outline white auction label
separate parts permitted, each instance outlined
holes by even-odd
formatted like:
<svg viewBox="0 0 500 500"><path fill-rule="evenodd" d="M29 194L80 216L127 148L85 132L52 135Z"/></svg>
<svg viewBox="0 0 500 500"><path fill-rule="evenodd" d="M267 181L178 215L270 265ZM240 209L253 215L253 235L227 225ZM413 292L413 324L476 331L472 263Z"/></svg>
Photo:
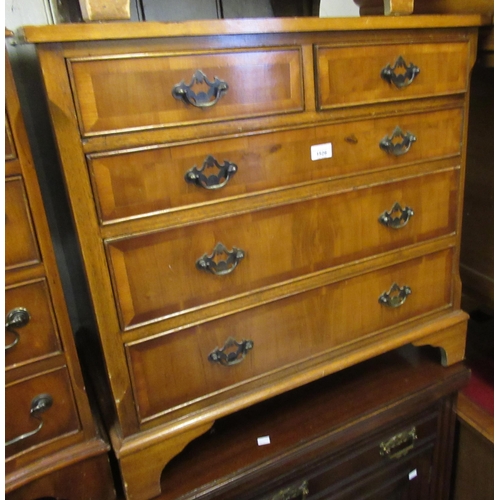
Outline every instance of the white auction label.
<svg viewBox="0 0 500 500"><path fill-rule="evenodd" d="M257 440L258 446L261 446L270 444L270 437L268 436L258 437Z"/></svg>
<svg viewBox="0 0 500 500"><path fill-rule="evenodd" d="M311 160L314 161L330 158L333 156L333 152L332 143L326 143L324 144L315 145L311 146Z"/></svg>
<svg viewBox="0 0 500 500"><path fill-rule="evenodd" d="M409 476L409 480L412 480L417 477L417 471L415 468L414 470L410 472L408 478Z"/></svg>

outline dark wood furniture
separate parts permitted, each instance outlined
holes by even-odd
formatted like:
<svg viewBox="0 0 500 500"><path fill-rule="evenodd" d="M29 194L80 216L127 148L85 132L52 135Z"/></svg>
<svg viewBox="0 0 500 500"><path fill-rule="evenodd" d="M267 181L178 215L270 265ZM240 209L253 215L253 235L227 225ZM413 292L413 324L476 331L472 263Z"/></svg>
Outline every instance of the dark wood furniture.
<svg viewBox="0 0 500 500"><path fill-rule="evenodd" d="M470 74L475 58L480 15L356 19L272 19L166 23L90 24L24 28L25 40L36 44L63 170L94 307L105 368L97 385L111 390L103 395L110 433L128 498L149 498L159 494L161 469L195 438L209 430L216 419L407 343L440 346L443 364L452 364L463 359L467 316L460 308L459 253Z"/></svg>
<svg viewBox="0 0 500 500"><path fill-rule="evenodd" d="M108 456L109 445L98 432L89 404L80 368L36 174L9 60L6 54L5 69L6 124L5 179L5 295L6 317L5 362L5 436L6 442L5 489L8 500L47 497L107 500L115 497ZM81 481L84 473L89 473L88 481ZM93 481L94 471L99 472Z"/></svg>
<svg viewBox="0 0 500 500"><path fill-rule="evenodd" d="M354 499L365 498L386 500L400 498L431 500L448 498L449 490L455 419L454 409L458 390L467 382L469 372L462 363L443 369L436 352L407 346L396 351L390 352L217 421L210 431L188 445L185 450L168 464L162 475L162 500L255 499ZM269 444L259 446L258 439L268 438Z"/></svg>

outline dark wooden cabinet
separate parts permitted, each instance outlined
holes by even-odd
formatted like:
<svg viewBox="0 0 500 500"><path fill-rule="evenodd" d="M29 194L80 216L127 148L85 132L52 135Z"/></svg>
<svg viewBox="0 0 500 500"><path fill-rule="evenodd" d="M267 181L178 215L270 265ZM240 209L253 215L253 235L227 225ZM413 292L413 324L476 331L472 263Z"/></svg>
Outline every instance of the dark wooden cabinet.
<svg viewBox="0 0 500 500"><path fill-rule="evenodd" d="M193 441L167 465L162 474L162 500L184 499L223 500L346 499L416 499L427 500L448 498L455 420L454 409L457 391L468 381L469 372L462 363L446 368L441 367L435 350L406 347L390 352L217 421L209 432ZM259 446L257 441L263 438L270 443Z"/></svg>

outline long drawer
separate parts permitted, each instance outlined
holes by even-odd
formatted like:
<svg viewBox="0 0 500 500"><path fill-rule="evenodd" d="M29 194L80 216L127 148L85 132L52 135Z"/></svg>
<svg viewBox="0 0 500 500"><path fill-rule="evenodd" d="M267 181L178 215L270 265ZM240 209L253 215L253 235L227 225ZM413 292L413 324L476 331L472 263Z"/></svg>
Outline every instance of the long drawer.
<svg viewBox="0 0 500 500"><path fill-rule="evenodd" d="M127 345L126 349L139 417L143 421L153 418L177 406L199 398L205 398L248 380L337 348L407 320L447 307L451 300L451 288L452 250L445 250L293 296L200 325Z"/></svg>
<svg viewBox="0 0 500 500"><path fill-rule="evenodd" d="M319 45L315 46L317 70L317 92L318 106L319 110L378 102L402 100L466 92L468 76L468 44L464 42L451 42L449 43L411 43L376 44L363 46L337 46Z"/></svg>
<svg viewBox="0 0 500 500"><path fill-rule="evenodd" d="M70 381L66 367L63 367L49 372L16 382L7 386L5 390L5 422L6 456L9 457L27 449L80 430L79 416L76 409Z"/></svg>
<svg viewBox="0 0 500 500"><path fill-rule="evenodd" d="M462 108L456 108L431 112L343 123L318 127L176 146L155 145L146 148L88 155L87 159L100 221L106 223L169 210L214 202L308 182L366 172L415 162L459 155L461 150ZM326 144L332 148L331 158L319 159L311 154L314 148Z"/></svg>
<svg viewBox="0 0 500 500"><path fill-rule="evenodd" d="M179 228L107 241L106 245L117 307L122 327L126 329L163 318L190 309L203 307L209 304L347 262L455 232L458 181L459 171L452 169L320 198ZM397 229L381 223L380 216L384 214Z"/></svg>
<svg viewBox="0 0 500 500"><path fill-rule="evenodd" d="M79 121L81 134L85 136L99 135L134 130L177 126L302 111L304 107L301 51L299 47L261 48L203 53L134 53L116 56L89 58L70 59L68 63Z"/></svg>
<svg viewBox="0 0 500 500"><path fill-rule="evenodd" d="M6 325L6 340L5 363L7 369L27 362L44 358L61 351L61 347L47 282L45 278L37 280L18 284L6 288L5 295Z"/></svg>

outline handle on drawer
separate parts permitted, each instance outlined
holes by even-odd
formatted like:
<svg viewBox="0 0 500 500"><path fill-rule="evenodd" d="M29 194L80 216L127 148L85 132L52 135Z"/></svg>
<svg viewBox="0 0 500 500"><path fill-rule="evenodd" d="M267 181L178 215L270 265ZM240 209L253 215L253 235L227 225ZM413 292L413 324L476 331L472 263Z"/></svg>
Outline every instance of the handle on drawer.
<svg viewBox="0 0 500 500"><path fill-rule="evenodd" d="M232 272L243 258L245 255L244 251L234 246L232 250L228 250L222 243L217 243L211 255L205 254L196 261L196 267L201 270L210 272L216 275L220 276L228 274ZM225 261L220 257L225 256Z"/></svg>
<svg viewBox="0 0 500 500"><path fill-rule="evenodd" d="M402 208L400 204L397 201L393 206L390 211L386 211L379 216L379 222L387 227L394 229L400 229L406 226L410 219L414 214L413 208L407 207Z"/></svg>
<svg viewBox="0 0 500 500"><path fill-rule="evenodd" d="M252 340L242 340L241 342L237 342L233 337L229 337L222 348L215 348L208 356L209 361L220 364L224 366L231 366L240 363L245 357L248 351L252 349L254 345Z"/></svg>
<svg viewBox="0 0 500 500"><path fill-rule="evenodd" d="M11 445L26 439L38 433L42 428L44 423L42 419L41 414L46 411L51 407L53 403L53 397L49 394L39 394L33 398L31 403L30 414L35 419L39 420L39 424L37 428L33 430L20 435L8 441L6 441L5 446Z"/></svg>
<svg viewBox="0 0 500 500"><path fill-rule="evenodd" d="M6 319L6 330L14 336L14 340L9 344L5 346L5 350L8 350L12 348L18 343L20 339L20 335L17 331L18 328L21 328L28 324L31 318L29 313L27 309L19 307L8 312Z"/></svg>
<svg viewBox="0 0 500 500"><path fill-rule="evenodd" d="M386 136L380 141L379 145L381 149L385 151L389 154L396 156L400 156L408 153L411 147L412 143L416 141L416 137L410 132L404 133L402 129L398 125L394 130L391 136Z"/></svg>
<svg viewBox="0 0 500 500"><path fill-rule="evenodd" d="M398 459L408 454L414 447L417 439L416 428L412 427L411 429L400 433L392 437L387 441L380 443L380 453L382 456L386 456L390 459Z"/></svg>
<svg viewBox="0 0 500 500"><path fill-rule="evenodd" d="M389 83L394 85L400 89L409 86L414 80L416 76L420 73L420 69L411 62L408 66L401 55L399 56L394 65L395 66L388 65L381 70L381 77Z"/></svg>
<svg viewBox="0 0 500 500"><path fill-rule="evenodd" d="M396 308L401 306L405 302L407 298L412 292L410 287L406 286L401 287L395 283L391 287L389 291L383 293L378 299L379 303L385 306L392 308Z"/></svg>
<svg viewBox="0 0 500 500"><path fill-rule="evenodd" d="M309 492L308 485L308 481L303 481L300 485L296 486L292 486L283 490L272 496L270 500L284 500L303 499L307 498Z"/></svg>
<svg viewBox="0 0 500 500"><path fill-rule="evenodd" d="M186 182L191 183L206 189L211 190L219 189L225 186L236 172L238 169L237 165L226 160L221 166L213 156L209 155L205 160L201 168L194 166L186 172L185 177ZM216 174L212 173L214 168L218 170Z"/></svg>
<svg viewBox="0 0 500 500"><path fill-rule="evenodd" d="M199 108L207 108L215 105L219 100L229 89L229 85L225 82L216 77L215 77L213 82L209 81L206 75L201 70L197 70L193 76L190 84L188 85L183 81L173 87L172 92L173 97L186 103ZM204 83L208 86L208 90L195 93L192 88L196 84L201 84Z"/></svg>

